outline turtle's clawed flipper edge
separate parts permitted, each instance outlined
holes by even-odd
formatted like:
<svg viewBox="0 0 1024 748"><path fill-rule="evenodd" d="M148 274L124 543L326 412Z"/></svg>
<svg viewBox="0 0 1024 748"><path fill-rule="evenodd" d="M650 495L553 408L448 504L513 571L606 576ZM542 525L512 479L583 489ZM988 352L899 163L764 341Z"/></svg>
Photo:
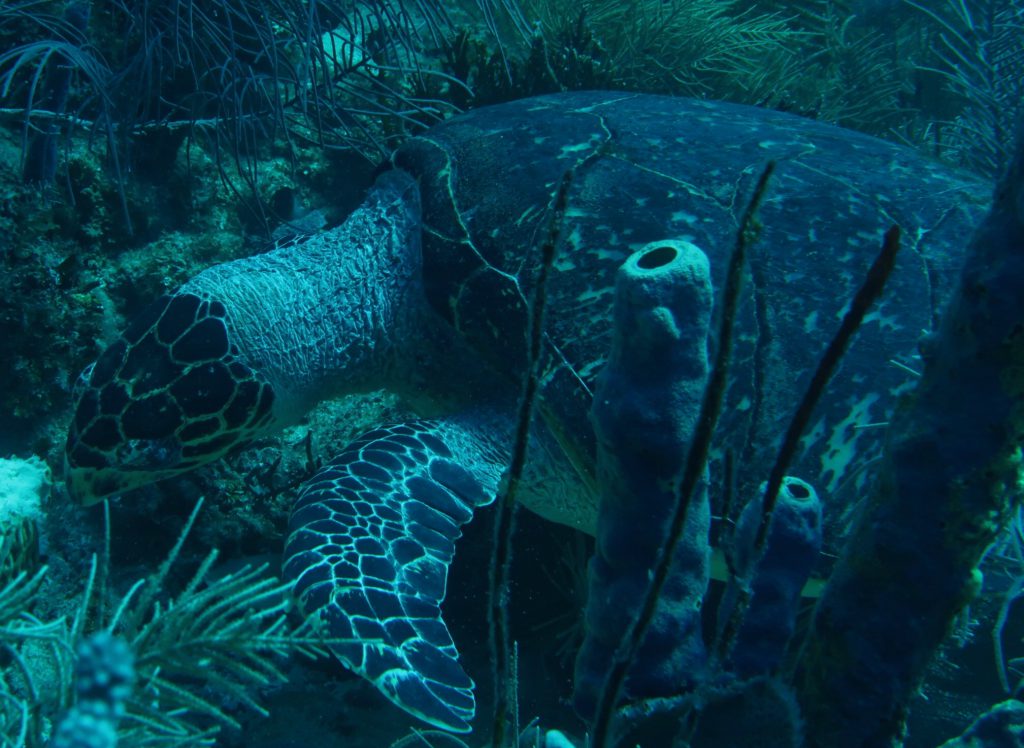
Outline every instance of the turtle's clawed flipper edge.
<svg viewBox="0 0 1024 748"><path fill-rule="evenodd" d="M294 582L304 616L316 620L333 653L355 672L369 680L394 703L432 725L459 732L468 731L475 707L472 681L458 662L458 654L439 609L445 594L447 573L462 526L470 519L474 508L491 502L499 480L504 450L489 450L468 431L446 421L416 421L370 431L358 439L304 486L291 515L283 569Z"/></svg>

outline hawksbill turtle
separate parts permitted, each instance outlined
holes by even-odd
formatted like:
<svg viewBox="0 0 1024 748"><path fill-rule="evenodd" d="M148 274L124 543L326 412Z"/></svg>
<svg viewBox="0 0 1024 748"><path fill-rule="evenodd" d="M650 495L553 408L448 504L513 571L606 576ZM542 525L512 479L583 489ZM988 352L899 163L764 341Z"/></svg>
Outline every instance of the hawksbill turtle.
<svg viewBox="0 0 1024 748"><path fill-rule="evenodd" d="M325 397L386 387L403 396L423 418L372 430L358 438L303 487L292 511L284 563L305 615L348 644L333 645L333 653L402 708L434 725L465 732L474 713L473 687L439 611L460 526L494 496L507 463L526 354L525 332L543 237L561 176L574 169L558 257L550 275L538 406L522 503L542 516L592 533L595 524L594 437L588 414L596 378L610 347L613 274L637 248L671 238L691 242L705 251L718 289L741 211L765 161L779 163L761 214L763 226L741 302L729 389L714 448L713 469L727 448L737 456L737 486L757 486L808 376L891 223L902 225L905 244L884 298L864 323L810 429L793 472L810 482L824 498L833 527L865 488L894 399L913 386L917 344L950 292L966 238L987 203L988 186L903 147L794 115L733 104L625 93L577 92L526 99L470 112L432 128L398 148L359 208L343 224L291 246L209 268L144 310L84 373L66 447L68 490L84 503L197 468L300 416Z"/></svg>

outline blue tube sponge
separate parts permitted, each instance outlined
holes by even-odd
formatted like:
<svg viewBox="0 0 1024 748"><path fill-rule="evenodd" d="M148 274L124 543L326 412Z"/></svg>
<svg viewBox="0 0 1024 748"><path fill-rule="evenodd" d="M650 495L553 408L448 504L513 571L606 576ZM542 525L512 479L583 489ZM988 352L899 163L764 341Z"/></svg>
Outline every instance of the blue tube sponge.
<svg viewBox="0 0 1024 748"><path fill-rule="evenodd" d="M591 719L619 643L640 609L660 547L664 543L677 495L676 489L697 420L708 374L707 341L712 302L709 262L702 251L688 242L664 241L648 245L629 257L619 270L615 288L614 335L609 359L599 378L591 413L598 442L597 471L601 494L595 553L590 563L585 639L576 662L574 706L583 719ZM700 609L708 578L709 559L708 536L710 514L705 484L692 497L683 536L673 559L673 567L651 624L625 684L626 698L653 698L674 695L693 685L702 671L706 657L700 629Z"/></svg>
<svg viewBox="0 0 1024 748"><path fill-rule="evenodd" d="M980 562L1020 502L1024 473L1024 240L1024 124L1022 120L1013 162L995 190L992 209L970 241L958 290L943 313L937 333L922 345L923 370L914 392L903 399L890 419L884 452L867 499L815 611L810 633L804 644L794 682L806 723L808 748L858 748L899 744L905 732L908 710L929 663L949 633L953 622L981 589Z"/></svg>
<svg viewBox="0 0 1024 748"><path fill-rule="evenodd" d="M822 505L813 487L798 478L786 477L780 489L763 553L758 561L754 541L762 518L763 492L746 506L740 516L734 538L733 560L738 579L751 579L751 597L728 662L728 669L744 678L771 673L779 666L793 632L802 590L808 579L822 545ZM718 613L719 623L728 620L735 598L736 586L730 584Z"/></svg>

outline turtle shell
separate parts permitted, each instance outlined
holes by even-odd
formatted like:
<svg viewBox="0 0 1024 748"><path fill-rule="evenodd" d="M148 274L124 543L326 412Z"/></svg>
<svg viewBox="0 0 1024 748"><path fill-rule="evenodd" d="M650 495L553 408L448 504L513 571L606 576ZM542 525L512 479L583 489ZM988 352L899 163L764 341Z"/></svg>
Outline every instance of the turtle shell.
<svg viewBox="0 0 1024 748"><path fill-rule="evenodd" d="M833 524L863 494L896 398L913 387L919 365L918 340L934 326L944 300L950 295L971 232L988 204L991 186L903 146L789 114L735 104L625 93L574 92L524 100L476 110L436 127L400 147L392 162L420 178L424 219L424 283L430 303L478 351L513 379L521 376L525 359L527 310L557 187L566 171L574 170L555 263L547 288L542 414L583 471L590 469L594 446L588 413L595 380L610 349L614 275L633 251L652 241L682 238L707 253L719 294L741 216L761 171L770 159L778 163L760 213L763 229L750 253L724 411L714 449L716 464L727 447L737 457L739 488L749 494L763 481L790 417L824 349L892 224L901 226L903 246L883 298L866 319L815 414L800 457L789 471L813 484L826 501Z"/></svg>

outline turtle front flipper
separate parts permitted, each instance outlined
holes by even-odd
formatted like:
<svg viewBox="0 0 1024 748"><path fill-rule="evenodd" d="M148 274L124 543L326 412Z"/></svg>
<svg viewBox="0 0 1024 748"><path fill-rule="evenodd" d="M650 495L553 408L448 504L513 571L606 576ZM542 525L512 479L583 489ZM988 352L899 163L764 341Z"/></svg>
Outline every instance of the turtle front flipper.
<svg viewBox="0 0 1024 748"><path fill-rule="evenodd" d="M495 431L466 427L452 421L414 421L372 431L359 438L304 486L293 509L285 551L284 573L295 581L295 591L305 616L315 621L324 636L334 639L329 648L346 666L365 678L402 709L428 723L451 731L468 732L475 708L472 681L459 664L457 650L441 615L440 604L445 597L447 573L462 526L472 518L473 508L491 503L507 458L505 447L481 436Z"/></svg>

